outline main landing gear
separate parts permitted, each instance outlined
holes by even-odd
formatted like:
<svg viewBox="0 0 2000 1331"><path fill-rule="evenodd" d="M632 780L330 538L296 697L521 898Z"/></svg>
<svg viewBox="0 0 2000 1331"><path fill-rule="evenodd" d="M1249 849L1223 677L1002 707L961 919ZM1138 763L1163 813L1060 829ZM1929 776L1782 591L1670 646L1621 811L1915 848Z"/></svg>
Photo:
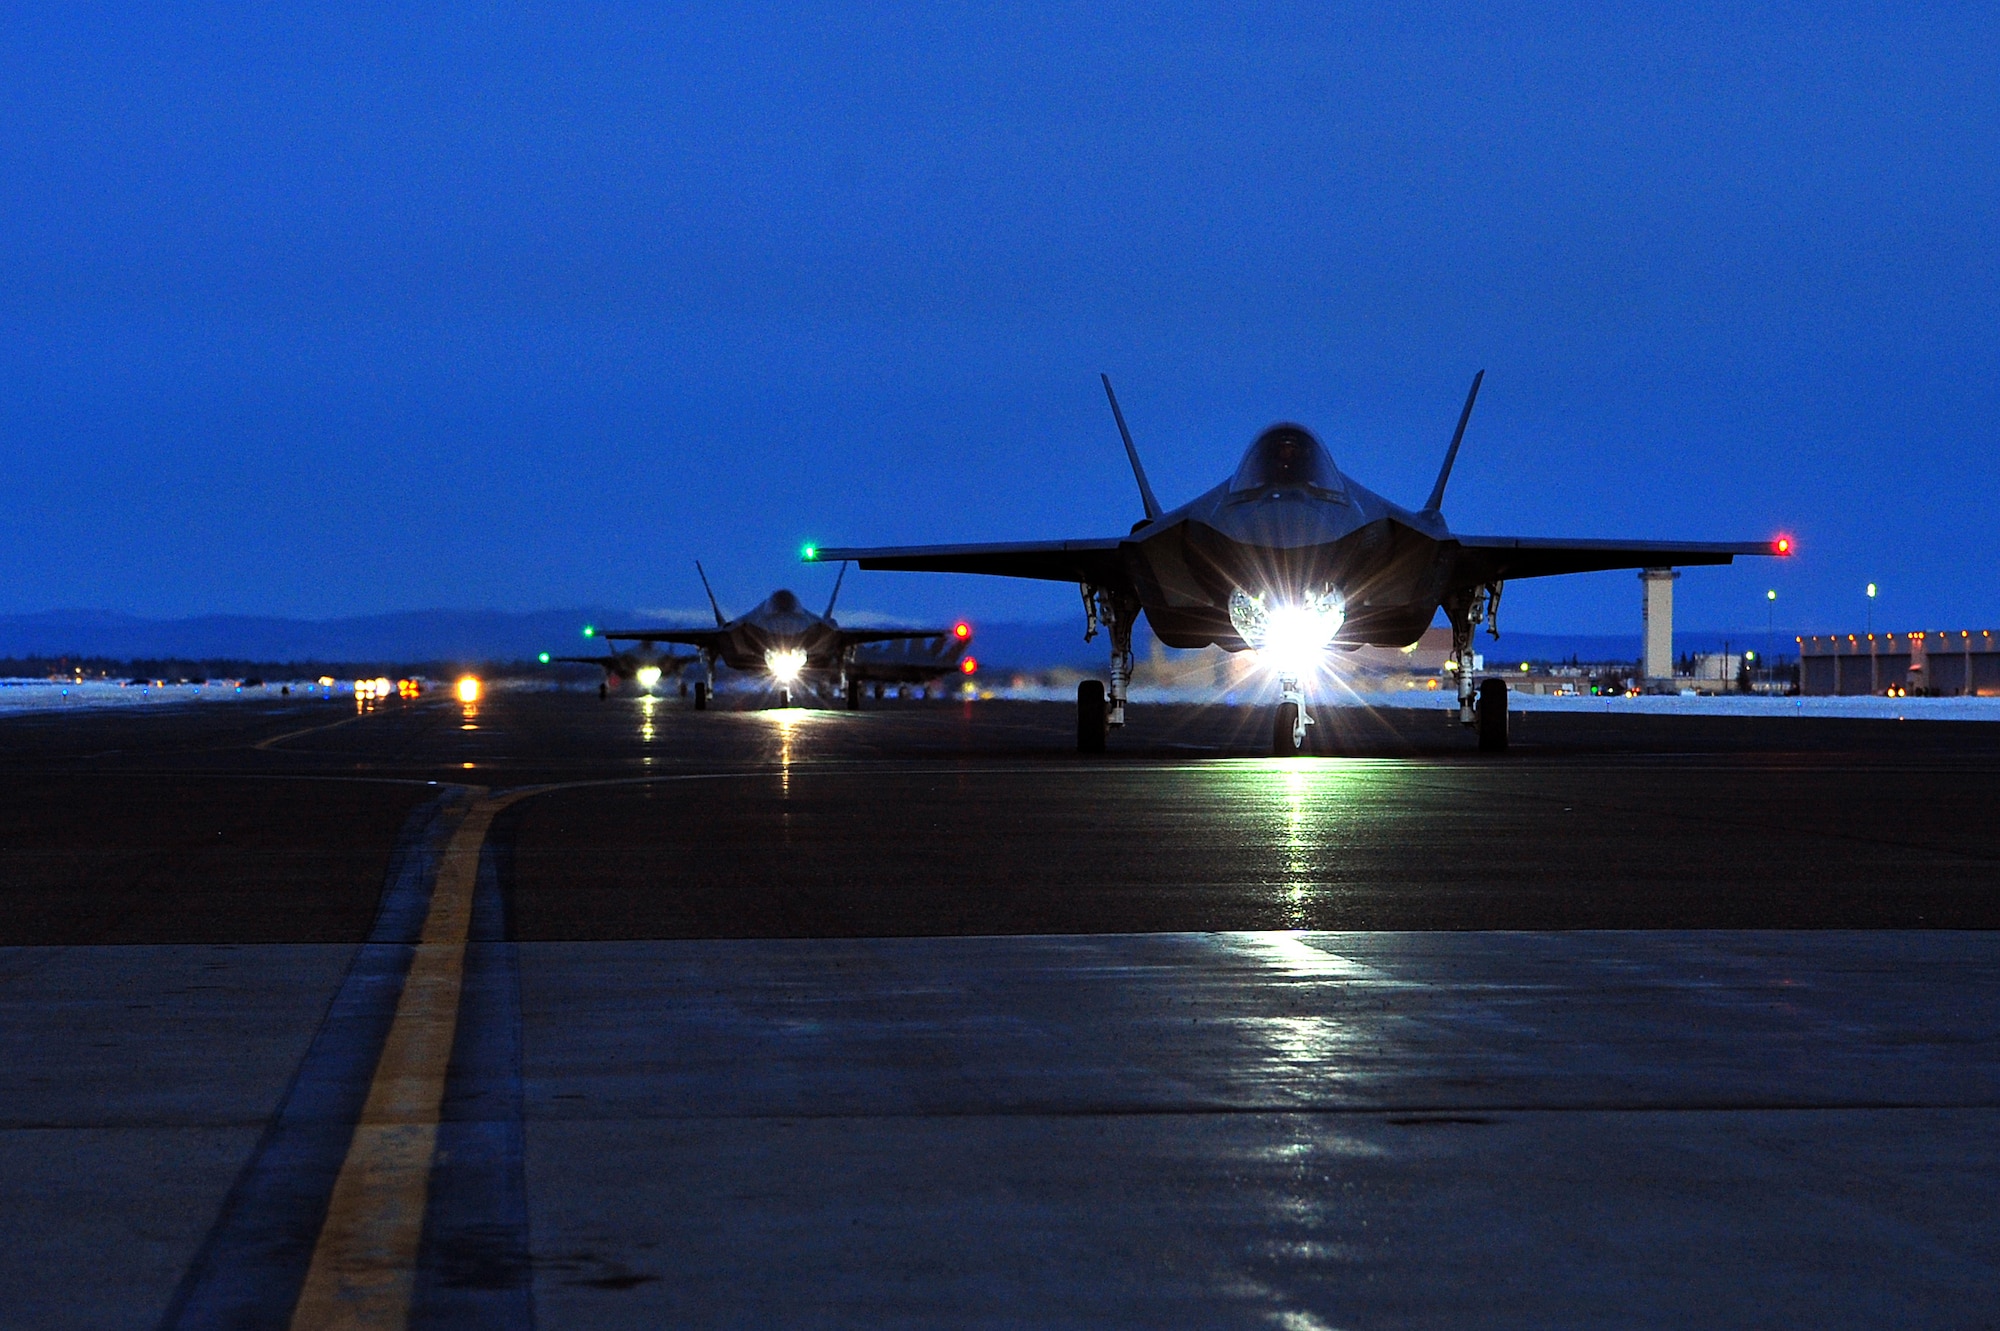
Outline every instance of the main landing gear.
<svg viewBox="0 0 2000 1331"><path fill-rule="evenodd" d="M710 686L707 681L696 681L693 687L693 706L695 710L706 710L708 705L710 693Z"/></svg>
<svg viewBox="0 0 2000 1331"><path fill-rule="evenodd" d="M1082 584L1080 588L1086 612L1086 642L1095 638L1101 624L1110 637L1110 687L1097 680L1083 680L1078 687L1078 753L1103 753L1109 731L1124 724L1128 688L1133 666L1132 633L1141 605L1135 596Z"/></svg>
<svg viewBox="0 0 2000 1331"><path fill-rule="evenodd" d="M1102 681L1092 679L1079 682L1077 690L1077 748L1080 753L1101 753L1105 750L1108 723L1105 690Z"/></svg>
<svg viewBox="0 0 2000 1331"><path fill-rule="evenodd" d="M1484 621L1491 635L1497 638L1497 610L1503 585L1497 582L1447 600L1444 607L1453 632L1451 665L1457 681L1459 723L1475 728L1480 752L1502 753L1508 750L1509 707L1507 683L1493 677L1474 683L1473 630Z"/></svg>
<svg viewBox="0 0 2000 1331"><path fill-rule="evenodd" d="M1488 678L1480 682L1475 710L1479 749L1483 752L1505 752L1508 747L1508 687L1504 679Z"/></svg>

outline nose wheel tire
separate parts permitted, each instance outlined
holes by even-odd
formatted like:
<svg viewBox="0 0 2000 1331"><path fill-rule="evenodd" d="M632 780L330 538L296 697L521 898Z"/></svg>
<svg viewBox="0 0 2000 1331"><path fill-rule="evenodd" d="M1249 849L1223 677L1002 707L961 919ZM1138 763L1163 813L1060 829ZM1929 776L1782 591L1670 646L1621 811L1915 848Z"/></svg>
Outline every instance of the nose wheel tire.
<svg viewBox="0 0 2000 1331"><path fill-rule="evenodd" d="M858 682L850 682L846 692L846 705L848 710L857 711L861 709L862 699L862 685Z"/></svg>
<svg viewBox="0 0 2000 1331"><path fill-rule="evenodd" d="M781 687L777 694L777 705L779 709L788 709L792 706L791 691L788 687Z"/></svg>
<svg viewBox="0 0 2000 1331"><path fill-rule="evenodd" d="M693 705L695 710L704 710L708 707L709 695L709 686L703 681L698 681L694 684Z"/></svg>
<svg viewBox="0 0 2000 1331"><path fill-rule="evenodd" d="M1305 743L1299 727L1299 703L1286 702L1279 705L1274 716L1273 731L1273 755L1281 757L1296 756L1304 751Z"/></svg>
<svg viewBox="0 0 2000 1331"><path fill-rule="evenodd" d="M1479 751L1498 753L1508 751L1508 686L1504 680L1488 679L1481 682L1475 708L1476 725Z"/></svg>
<svg viewBox="0 0 2000 1331"><path fill-rule="evenodd" d="M1104 684L1098 680L1083 680L1077 686L1077 748L1079 753L1100 753L1105 750L1107 726L1107 713Z"/></svg>

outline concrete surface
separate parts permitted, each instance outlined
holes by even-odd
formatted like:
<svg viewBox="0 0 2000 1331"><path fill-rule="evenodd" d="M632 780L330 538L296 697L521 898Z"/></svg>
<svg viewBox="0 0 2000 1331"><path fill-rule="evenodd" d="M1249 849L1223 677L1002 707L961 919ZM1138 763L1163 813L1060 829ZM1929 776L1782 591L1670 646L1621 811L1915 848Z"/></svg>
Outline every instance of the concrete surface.
<svg viewBox="0 0 2000 1331"><path fill-rule="evenodd" d="M449 809L479 788L552 787L502 812L486 840L445 1080L408 1321L414 1326L895 1325L1549 1326L1995 1325L2000 1181L2000 875L1988 826L2000 784L1994 728L1864 721L1536 715L1508 760L1481 761L1437 717L1381 711L1328 717L1341 756L1283 765L1252 757L1262 718L1215 707L1151 713L1101 762L1072 756L1067 709L1010 704L779 714L537 695L374 709L305 703L7 718L0 734L0 1326L149 1326L284 1324L397 999Z"/></svg>

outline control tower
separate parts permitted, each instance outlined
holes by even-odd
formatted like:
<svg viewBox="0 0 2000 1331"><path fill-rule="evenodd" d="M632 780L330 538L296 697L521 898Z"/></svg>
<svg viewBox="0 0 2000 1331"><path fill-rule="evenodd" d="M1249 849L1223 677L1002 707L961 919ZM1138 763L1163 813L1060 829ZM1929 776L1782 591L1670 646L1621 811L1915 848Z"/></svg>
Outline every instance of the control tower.
<svg viewBox="0 0 2000 1331"><path fill-rule="evenodd" d="M1644 588L1643 603L1643 639L1642 672L1645 683L1671 687L1674 673L1673 652L1673 583L1681 574L1670 568L1653 568L1640 571L1639 578Z"/></svg>

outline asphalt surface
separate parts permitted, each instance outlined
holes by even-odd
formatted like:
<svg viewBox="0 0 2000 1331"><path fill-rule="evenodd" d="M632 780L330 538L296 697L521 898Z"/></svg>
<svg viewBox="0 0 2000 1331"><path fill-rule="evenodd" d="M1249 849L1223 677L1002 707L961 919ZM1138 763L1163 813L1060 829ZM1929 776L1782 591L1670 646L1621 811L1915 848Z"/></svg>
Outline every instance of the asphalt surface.
<svg viewBox="0 0 2000 1331"><path fill-rule="evenodd" d="M1989 1220L2000 1164L2000 915L1990 821L2000 787L2000 725L1535 714L1520 718L1512 753L1485 757L1437 711L1323 712L1319 757L1269 760L1262 712L1141 707L1105 757L1078 758L1067 706L901 703L860 712L715 710L583 694L503 693L480 704L279 700L0 720L0 1242L0 1326L1111 1326L1990 1325L2000 1242Z"/></svg>
<svg viewBox="0 0 2000 1331"><path fill-rule="evenodd" d="M504 812L494 828L510 935L521 940L1070 933L1238 929L1417 929L1994 927L2000 923L2000 847L1990 828L2000 797L2000 727L1946 722L1519 715L1513 752L1485 758L1437 711L1326 713L1320 746L1341 755L1283 762L1260 757L1263 713L1225 708L1141 708L1103 759L1070 753L1071 709L1038 703L890 704L876 711L692 711L684 702L518 692L467 708L440 700L389 703L358 717L352 701L186 707L0 720L0 944L359 941L367 935L390 852L406 817L442 784L553 788Z"/></svg>

